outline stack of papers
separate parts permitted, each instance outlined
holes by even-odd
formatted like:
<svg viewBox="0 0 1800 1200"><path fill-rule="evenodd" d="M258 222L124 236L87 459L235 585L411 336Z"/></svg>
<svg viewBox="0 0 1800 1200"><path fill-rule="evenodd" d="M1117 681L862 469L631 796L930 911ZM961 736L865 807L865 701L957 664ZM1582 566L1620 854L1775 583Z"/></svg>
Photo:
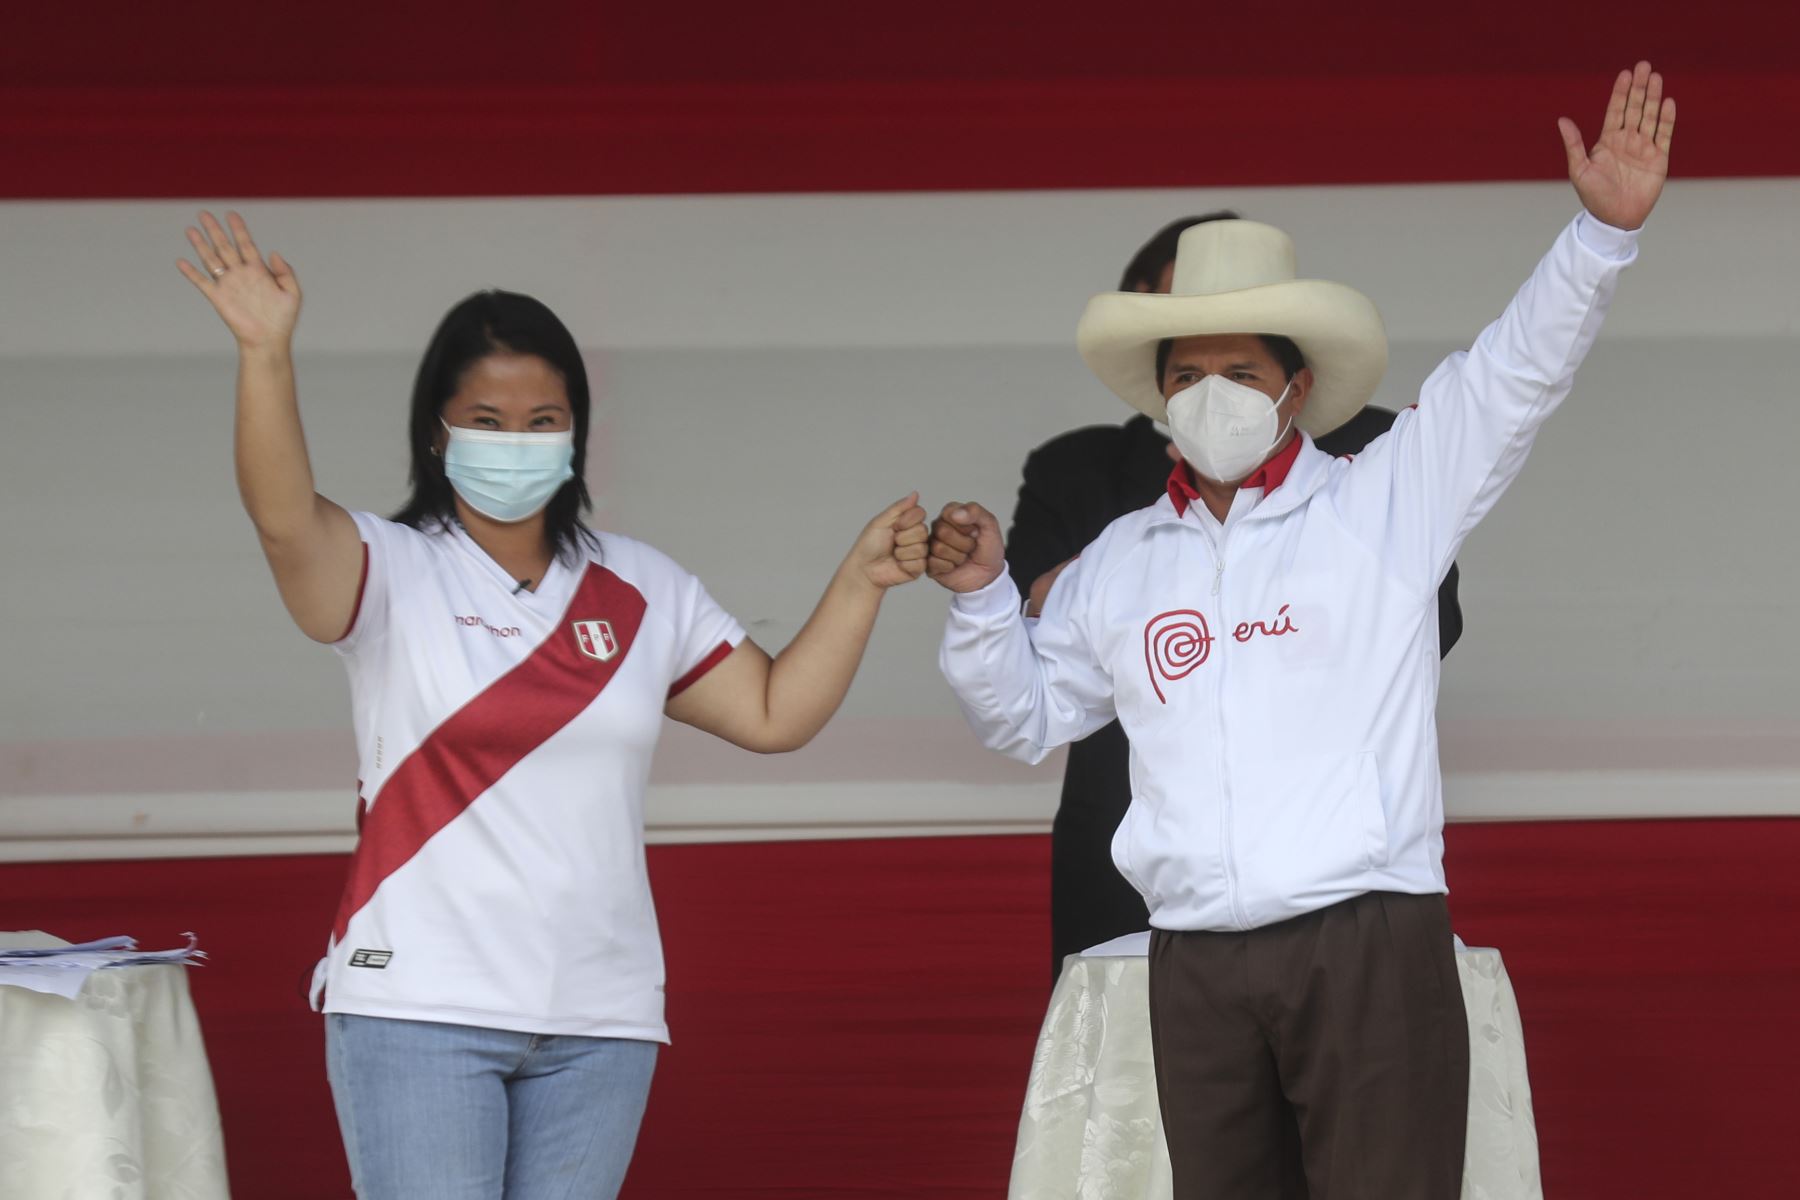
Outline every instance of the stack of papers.
<svg viewBox="0 0 1800 1200"><path fill-rule="evenodd" d="M128 936L116 936L75 945L36 946L0 949L0 986L16 986L73 1000L79 995L89 976L96 970L151 964L199 965L207 955L198 949L196 936L190 932L183 935L188 939L185 947L160 951L140 951L135 939Z"/></svg>

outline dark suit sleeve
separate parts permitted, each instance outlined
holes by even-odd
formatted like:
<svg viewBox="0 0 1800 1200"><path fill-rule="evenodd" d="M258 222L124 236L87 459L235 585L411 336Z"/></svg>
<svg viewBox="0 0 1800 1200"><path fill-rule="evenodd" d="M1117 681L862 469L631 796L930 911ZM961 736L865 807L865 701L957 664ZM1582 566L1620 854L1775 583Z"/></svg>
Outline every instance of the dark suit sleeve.
<svg viewBox="0 0 1800 1200"><path fill-rule="evenodd" d="M1370 442L1390 429L1397 415L1387 410L1371 406L1365 408L1338 430L1316 441L1320 449L1335 456L1352 455L1361 450ZM1446 657L1463 632L1463 618L1458 595L1459 567L1453 562L1438 590L1438 615L1441 657Z"/></svg>
<svg viewBox="0 0 1800 1200"><path fill-rule="evenodd" d="M1005 538L1008 569L1021 595L1028 595L1031 585L1039 576L1079 553L1085 544L1079 541L1080 522L1068 506L1072 498L1065 481L1047 458L1057 457L1046 447L1033 452L1027 459L1010 530Z"/></svg>

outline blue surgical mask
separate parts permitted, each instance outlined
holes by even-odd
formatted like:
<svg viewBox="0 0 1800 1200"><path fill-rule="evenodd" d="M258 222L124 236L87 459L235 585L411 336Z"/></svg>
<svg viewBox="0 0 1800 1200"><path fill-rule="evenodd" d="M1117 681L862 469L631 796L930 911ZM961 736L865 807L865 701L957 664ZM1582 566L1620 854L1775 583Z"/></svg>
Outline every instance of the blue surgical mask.
<svg viewBox="0 0 1800 1200"><path fill-rule="evenodd" d="M458 495L476 512L500 522L520 522L538 513L573 475L573 432L521 433L454 427L445 424L449 437L443 456L446 476Z"/></svg>

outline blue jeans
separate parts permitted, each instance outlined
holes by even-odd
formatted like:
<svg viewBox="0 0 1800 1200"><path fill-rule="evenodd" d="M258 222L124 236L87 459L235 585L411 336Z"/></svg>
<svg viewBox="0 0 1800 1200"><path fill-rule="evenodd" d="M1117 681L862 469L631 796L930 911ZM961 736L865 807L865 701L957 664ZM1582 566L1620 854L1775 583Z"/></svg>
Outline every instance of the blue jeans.
<svg viewBox="0 0 1800 1200"><path fill-rule="evenodd" d="M334 1013L326 1016L328 1074L357 1196L369 1200L613 1200L624 1178L644 1111L659 1046L654 1042L559 1035L540 1035L485 1028Z"/></svg>

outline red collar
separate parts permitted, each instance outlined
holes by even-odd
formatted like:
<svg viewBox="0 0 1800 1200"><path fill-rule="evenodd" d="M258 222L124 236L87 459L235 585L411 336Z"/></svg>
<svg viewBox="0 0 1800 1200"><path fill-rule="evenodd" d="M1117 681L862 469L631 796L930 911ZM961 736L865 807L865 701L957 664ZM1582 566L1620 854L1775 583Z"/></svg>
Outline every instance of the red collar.
<svg viewBox="0 0 1800 1200"><path fill-rule="evenodd" d="M1296 432L1280 451L1239 484L1237 488L1262 488L1266 494L1280 487L1285 481L1301 449L1302 439ZM1184 515L1190 504L1201 497L1192 482L1188 465L1185 461L1179 461L1171 472L1167 485L1167 491L1178 515Z"/></svg>

